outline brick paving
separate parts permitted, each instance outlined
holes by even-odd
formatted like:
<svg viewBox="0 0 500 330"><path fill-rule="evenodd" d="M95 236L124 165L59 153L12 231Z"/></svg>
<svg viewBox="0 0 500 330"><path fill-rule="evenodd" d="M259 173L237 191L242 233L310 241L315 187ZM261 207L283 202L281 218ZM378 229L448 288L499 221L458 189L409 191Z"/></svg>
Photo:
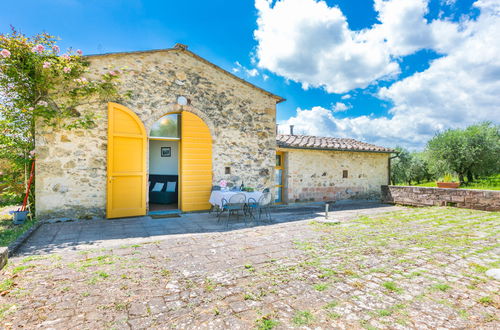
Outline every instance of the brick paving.
<svg viewBox="0 0 500 330"><path fill-rule="evenodd" d="M128 240L124 237L108 239L115 244L109 244L98 235L90 249L87 243L58 249L54 246L38 255L26 247L23 254L11 260L0 276L0 319L5 328L95 329L100 328L118 329L167 328L189 329L198 328L262 329L299 327L316 328L379 328L404 329L469 328L492 329L499 328L499 282L486 276L485 271L491 268L500 268L499 213L449 208L375 208L339 211L334 215L341 220L341 224L319 223L298 215L296 221L286 212L274 214L276 224L238 229L167 235L156 235ZM47 225L60 230L66 226L84 227L78 223Z"/></svg>

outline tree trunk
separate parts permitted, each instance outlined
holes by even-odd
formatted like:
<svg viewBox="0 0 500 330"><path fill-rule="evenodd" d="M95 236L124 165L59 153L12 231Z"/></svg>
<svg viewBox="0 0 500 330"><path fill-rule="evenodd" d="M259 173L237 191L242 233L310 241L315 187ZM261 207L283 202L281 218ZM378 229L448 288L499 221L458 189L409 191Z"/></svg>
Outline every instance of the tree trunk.
<svg viewBox="0 0 500 330"><path fill-rule="evenodd" d="M464 174L462 173L458 173L459 177L459 180L462 185L464 182Z"/></svg>
<svg viewBox="0 0 500 330"><path fill-rule="evenodd" d="M470 183L474 181L474 177L472 172L473 171L469 170L467 172L467 179L468 183Z"/></svg>

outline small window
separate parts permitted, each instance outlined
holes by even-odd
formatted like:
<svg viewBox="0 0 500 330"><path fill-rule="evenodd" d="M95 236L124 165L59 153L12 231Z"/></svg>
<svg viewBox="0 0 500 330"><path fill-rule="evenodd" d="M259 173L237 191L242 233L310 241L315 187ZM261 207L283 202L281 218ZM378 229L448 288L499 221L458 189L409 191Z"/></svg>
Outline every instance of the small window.
<svg viewBox="0 0 500 330"><path fill-rule="evenodd" d="M277 167L281 167L282 165L282 158L280 154L277 154L276 157L276 165Z"/></svg>
<svg viewBox="0 0 500 330"><path fill-rule="evenodd" d="M150 132L150 137L176 138L180 138L180 131L179 126L180 120L179 114L171 114L162 117L155 123L153 125Z"/></svg>
<svg viewBox="0 0 500 330"><path fill-rule="evenodd" d="M231 170L230 167L225 167L225 174L231 174Z"/></svg>
<svg viewBox="0 0 500 330"><path fill-rule="evenodd" d="M342 175L343 178L348 178L348 170L343 170Z"/></svg>

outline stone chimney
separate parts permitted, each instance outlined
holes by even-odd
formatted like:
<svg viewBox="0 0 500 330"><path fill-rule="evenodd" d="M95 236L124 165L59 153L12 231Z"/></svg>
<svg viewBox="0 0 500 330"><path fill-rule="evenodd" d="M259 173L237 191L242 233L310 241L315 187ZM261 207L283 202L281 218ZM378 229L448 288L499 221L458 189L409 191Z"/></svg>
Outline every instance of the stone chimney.
<svg viewBox="0 0 500 330"><path fill-rule="evenodd" d="M290 135L294 135L293 129L294 127L294 125L290 125Z"/></svg>

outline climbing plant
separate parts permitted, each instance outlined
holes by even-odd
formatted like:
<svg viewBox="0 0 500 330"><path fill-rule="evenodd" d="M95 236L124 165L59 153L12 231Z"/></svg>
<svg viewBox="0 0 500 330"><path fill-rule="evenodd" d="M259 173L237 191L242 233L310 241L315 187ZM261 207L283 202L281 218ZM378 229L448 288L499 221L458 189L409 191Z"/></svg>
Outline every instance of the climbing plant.
<svg viewBox="0 0 500 330"><path fill-rule="evenodd" d="M78 112L78 106L89 103L121 98L118 92L119 71L111 71L89 75L89 63L80 50L68 50L63 52L57 44L57 38L46 33L42 33L29 37L13 29L9 34L0 34L0 156L2 163L0 185L3 189L0 194L15 194L19 189L19 184L23 182L24 170L34 157L35 129L37 125L50 125L68 129L94 127L94 114L88 111Z"/></svg>

